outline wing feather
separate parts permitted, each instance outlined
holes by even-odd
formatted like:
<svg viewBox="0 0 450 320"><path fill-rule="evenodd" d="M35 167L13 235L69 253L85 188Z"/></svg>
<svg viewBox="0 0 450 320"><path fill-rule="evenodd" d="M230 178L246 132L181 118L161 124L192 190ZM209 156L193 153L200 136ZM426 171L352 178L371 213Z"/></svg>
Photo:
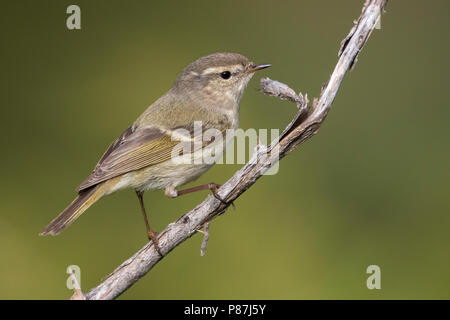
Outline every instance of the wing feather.
<svg viewBox="0 0 450 320"><path fill-rule="evenodd" d="M111 145L102 157L91 174L81 183L77 189L78 192L97 184L120 175L168 160L171 156L174 147L180 143L180 141L172 140L170 136L163 131L153 127L133 130L131 126L117 139Z"/></svg>

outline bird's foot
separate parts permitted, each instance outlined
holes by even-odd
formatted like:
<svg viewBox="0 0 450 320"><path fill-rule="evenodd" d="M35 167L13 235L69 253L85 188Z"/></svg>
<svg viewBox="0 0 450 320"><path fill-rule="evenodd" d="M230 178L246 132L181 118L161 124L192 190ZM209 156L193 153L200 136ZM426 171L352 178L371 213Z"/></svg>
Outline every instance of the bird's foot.
<svg viewBox="0 0 450 320"><path fill-rule="evenodd" d="M208 185L209 191L210 189L213 195L213 196L225 205L229 206L228 202L227 202L219 196L217 192L218 190L221 186L220 184L213 183L209 183ZM229 203L231 204L234 209L236 209L234 202Z"/></svg>
<svg viewBox="0 0 450 320"><path fill-rule="evenodd" d="M162 258L163 255L159 246L158 233L150 230L147 233L148 238L150 242L152 242L155 247L156 250Z"/></svg>

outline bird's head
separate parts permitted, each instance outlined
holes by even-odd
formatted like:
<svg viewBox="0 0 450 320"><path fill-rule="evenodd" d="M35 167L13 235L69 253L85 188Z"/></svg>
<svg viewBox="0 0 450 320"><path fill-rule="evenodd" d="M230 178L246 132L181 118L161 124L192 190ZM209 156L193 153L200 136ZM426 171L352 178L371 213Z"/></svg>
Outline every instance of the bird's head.
<svg viewBox="0 0 450 320"><path fill-rule="evenodd" d="M216 98L220 101L220 97L232 100L238 103L249 81L256 71L269 67L269 64L255 64L242 55L234 53L215 53L200 58L192 63L184 69L175 82L174 88L187 92L194 96Z"/></svg>

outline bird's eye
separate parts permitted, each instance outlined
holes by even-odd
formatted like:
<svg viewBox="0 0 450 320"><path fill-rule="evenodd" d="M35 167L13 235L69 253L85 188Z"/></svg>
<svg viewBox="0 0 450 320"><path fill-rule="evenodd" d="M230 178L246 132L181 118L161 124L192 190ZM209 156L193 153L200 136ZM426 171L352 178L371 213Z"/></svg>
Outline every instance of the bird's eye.
<svg viewBox="0 0 450 320"><path fill-rule="evenodd" d="M229 71L223 71L225 72L221 72L220 75L222 78L226 80L230 78L231 76L231 72Z"/></svg>

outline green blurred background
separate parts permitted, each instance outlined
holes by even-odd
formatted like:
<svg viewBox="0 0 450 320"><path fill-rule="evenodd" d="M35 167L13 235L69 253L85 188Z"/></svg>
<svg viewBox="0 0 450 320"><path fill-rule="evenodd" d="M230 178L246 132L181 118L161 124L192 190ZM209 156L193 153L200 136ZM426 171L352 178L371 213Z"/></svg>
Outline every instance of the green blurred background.
<svg viewBox="0 0 450 320"><path fill-rule="evenodd" d="M336 63L339 45L360 13L363 1L157 1L9 1L1 1L1 155L0 248L0 299L66 299L73 293L66 288L66 266L75 264L81 267L81 284L84 292L98 284L102 278L146 243L145 229L135 194L130 189L103 199L58 237L39 237L37 233L75 197L75 187L88 175L105 149L144 109L169 89L179 72L198 57L218 51L240 52L254 61L274 65L253 78L241 103L240 128L284 128L296 111L294 105L258 93L258 78L266 75L314 97L318 95L322 83L327 80ZM206 256L200 258L200 233L177 248L142 279L119 298L126 299L334 299L450 298L449 171L449 55L450 2L446 1L390 1L379 30L375 30L359 58L355 70L346 76L330 113L318 134L282 161L277 175L264 177L234 203L238 206L213 222ZM168 200L160 190L145 195L152 225L158 231L203 200L207 192ZM217 165L196 183L225 182L241 165ZM66 9L69 4L80 5L82 30L70 32L66 27ZM366 289L366 267L373 264L381 266L381 290Z"/></svg>

